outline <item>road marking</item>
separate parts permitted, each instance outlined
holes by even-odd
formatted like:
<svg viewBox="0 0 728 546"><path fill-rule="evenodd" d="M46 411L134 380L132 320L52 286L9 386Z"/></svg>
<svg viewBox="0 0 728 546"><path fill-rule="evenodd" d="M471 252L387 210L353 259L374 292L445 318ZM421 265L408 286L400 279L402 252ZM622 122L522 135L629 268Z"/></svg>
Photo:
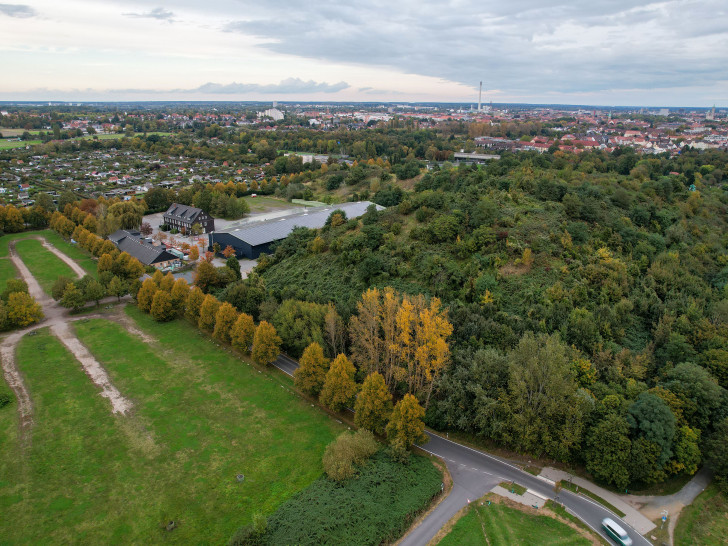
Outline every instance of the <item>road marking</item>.
<svg viewBox="0 0 728 546"><path fill-rule="evenodd" d="M527 489L527 492L531 494L544 500L550 500L550 498L542 495L530 489Z"/></svg>
<svg viewBox="0 0 728 546"><path fill-rule="evenodd" d="M540 475L536 475L536 478L540 479L552 485L555 485L556 483L556 482Z"/></svg>

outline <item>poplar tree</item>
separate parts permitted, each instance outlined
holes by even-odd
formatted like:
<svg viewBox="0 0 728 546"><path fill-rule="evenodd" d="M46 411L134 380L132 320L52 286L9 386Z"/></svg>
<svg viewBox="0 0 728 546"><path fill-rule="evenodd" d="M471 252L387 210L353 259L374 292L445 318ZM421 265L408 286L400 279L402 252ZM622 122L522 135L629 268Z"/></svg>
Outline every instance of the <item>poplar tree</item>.
<svg viewBox="0 0 728 546"><path fill-rule="evenodd" d="M390 442L399 449L407 449L413 444L425 442L428 438L424 432L425 426L424 420L425 411L414 395L407 393L394 407L389 424L386 427L387 436Z"/></svg>
<svg viewBox="0 0 728 546"><path fill-rule="evenodd" d="M205 295L199 287L194 287L189 293L185 303L185 317L197 324L199 318L200 308L205 298Z"/></svg>
<svg viewBox="0 0 728 546"><path fill-rule="evenodd" d="M220 302L213 296L208 294L205 297L200 308L198 322L198 327L203 330L212 331L215 325L215 320L217 311L220 306Z"/></svg>
<svg viewBox="0 0 728 546"><path fill-rule="evenodd" d="M150 313L153 319L158 322L165 322L173 319L175 315L171 300L171 296L166 291L158 290L154 295L150 311Z"/></svg>
<svg viewBox="0 0 728 546"><path fill-rule="evenodd" d="M224 302L219 307L215 316L215 325L213 333L213 337L223 342L228 343L231 341L231 331L238 317L238 313L230 303Z"/></svg>
<svg viewBox="0 0 728 546"><path fill-rule="evenodd" d="M174 311L178 314L183 313L185 304L190 292L188 284L185 279L181 278L176 280L171 290L171 300Z"/></svg>
<svg viewBox="0 0 728 546"><path fill-rule="evenodd" d="M158 289L157 285L152 278L146 278L137 294L137 304L140 309L141 310L148 313L151 308L153 298Z"/></svg>

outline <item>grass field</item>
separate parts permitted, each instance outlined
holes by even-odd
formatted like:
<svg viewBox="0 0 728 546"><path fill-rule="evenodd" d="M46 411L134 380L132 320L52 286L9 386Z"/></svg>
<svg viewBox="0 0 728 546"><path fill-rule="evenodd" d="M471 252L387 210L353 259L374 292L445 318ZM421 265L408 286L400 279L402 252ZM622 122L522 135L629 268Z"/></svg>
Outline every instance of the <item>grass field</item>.
<svg viewBox="0 0 728 546"><path fill-rule="evenodd" d="M5 149L23 148L27 146L31 146L43 143L41 140L20 141L12 140L0 139L0 150Z"/></svg>
<svg viewBox="0 0 728 546"><path fill-rule="evenodd" d="M287 201L265 196L258 196L256 197L246 196L242 199L246 201L250 208L250 212L264 212L301 206Z"/></svg>
<svg viewBox="0 0 728 546"><path fill-rule="evenodd" d="M41 236L79 264L87 273L95 277L97 276L97 268L96 261L89 253L75 245L71 244L65 240L58 234L51 230L42 230L6 235L0 237L0 257L6 257L9 255L8 244L13 240L25 239L34 236Z"/></svg>
<svg viewBox="0 0 728 546"><path fill-rule="evenodd" d="M18 274L13 264L9 258L0 258L0 289L4 289L5 283L10 279L17 278Z"/></svg>
<svg viewBox="0 0 728 546"><path fill-rule="evenodd" d="M60 276L64 276L70 279L75 279L76 275L70 267L59 258L43 247L41 241L34 239L25 239L17 242L15 247L18 254L45 292L49 294L54 283Z"/></svg>
<svg viewBox="0 0 728 546"><path fill-rule="evenodd" d="M715 484L711 483L697 498L692 504L684 508L679 518L674 535L674 544L679 545L687 544L705 546L724 545L728 539L728 499L725 494L721 493Z"/></svg>
<svg viewBox="0 0 728 546"><path fill-rule="evenodd" d="M271 513L284 501L320 476L323 448L344 428L273 380L200 336L189 324L180 321L158 325L132 307L128 313L161 342L151 347L129 335L119 324L94 318L74 326L82 341L104 365L116 387L135 404L131 416L116 416L71 355L46 332L22 340L18 356L36 407L31 449L23 456L15 437L14 408L0 412L0 506L4 515L0 520L0 543L160 543L224 543L240 525L250 523L253 512ZM171 533L162 528L172 519L179 525ZM236 474L245 474L244 482L238 482Z"/></svg>
<svg viewBox="0 0 728 546"><path fill-rule="evenodd" d="M454 526L450 532L439 542L437 546L479 546L486 544L493 546L531 545L535 546L550 545L589 545L590 541L565 524L545 515L533 515L505 505L493 503L489 506L486 500L481 506L479 502L471 504L466 513Z"/></svg>

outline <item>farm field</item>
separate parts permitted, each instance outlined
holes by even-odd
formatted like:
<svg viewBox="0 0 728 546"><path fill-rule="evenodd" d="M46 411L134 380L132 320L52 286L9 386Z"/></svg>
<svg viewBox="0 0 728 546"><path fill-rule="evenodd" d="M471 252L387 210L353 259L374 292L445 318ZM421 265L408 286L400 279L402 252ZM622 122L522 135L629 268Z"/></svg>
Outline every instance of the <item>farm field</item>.
<svg viewBox="0 0 728 546"><path fill-rule="evenodd" d="M17 242L15 247L18 254L45 292L49 294L54 283L60 276L64 276L70 279L75 279L76 276L71 268L59 258L51 252L42 246L41 240L33 239L26 239Z"/></svg>
<svg viewBox="0 0 728 546"><path fill-rule="evenodd" d="M244 199L250 207L250 211L254 213L259 212L267 212L275 210L294 208L300 206L302 206L284 200L263 196L258 196L254 197L246 196L242 199Z"/></svg>
<svg viewBox="0 0 728 546"><path fill-rule="evenodd" d="M20 141L14 140L0 139L0 150L5 149L24 148L22 147L38 145L43 142L40 140Z"/></svg>
<svg viewBox="0 0 728 546"><path fill-rule="evenodd" d="M107 371L112 382L134 405L129 415L113 415L109 404L58 340L46 332L22 338L17 360L36 405L30 448L24 456L16 436L17 424L13 411L0 412L0 504L5 512L0 524L0 534L7 543L72 542L123 542L225 543L238 527L251 522L253 513L271 514L281 503L320 477L322 450L344 428L287 389L281 382L245 363L206 338L185 321L158 324L131 306L126 311L141 329L159 341L150 345L128 333L122 325L101 318L75 322L71 328ZM171 533L164 529L171 519L178 525ZM246 477L241 483L235 478L238 473Z"/></svg>
<svg viewBox="0 0 728 546"><path fill-rule="evenodd" d="M437 546L479 546L485 544L492 546L531 545L588 545L592 543L567 525L546 515L535 515L502 504L494 503L489 505L482 498L481 501L471 504L464 516L458 520L449 533L439 542Z"/></svg>

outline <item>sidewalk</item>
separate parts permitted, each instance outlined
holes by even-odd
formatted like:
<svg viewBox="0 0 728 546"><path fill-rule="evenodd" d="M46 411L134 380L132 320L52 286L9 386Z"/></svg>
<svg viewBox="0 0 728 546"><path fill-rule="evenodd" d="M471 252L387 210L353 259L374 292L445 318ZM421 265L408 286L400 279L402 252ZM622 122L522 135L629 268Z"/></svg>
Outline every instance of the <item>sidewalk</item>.
<svg viewBox="0 0 728 546"><path fill-rule="evenodd" d="M636 530L641 534L645 535L655 528L655 524L637 509L621 498L621 496L600 487L584 479L554 468L548 467L544 467L540 475L556 482L561 480L568 481L570 477L573 484L588 490L602 498L625 514L623 519Z"/></svg>
<svg viewBox="0 0 728 546"><path fill-rule="evenodd" d="M515 494L504 488L499 485L490 490L491 492L521 504L535 508L542 508L545 504L547 499L534 494L529 489L522 495Z"/></svg>

